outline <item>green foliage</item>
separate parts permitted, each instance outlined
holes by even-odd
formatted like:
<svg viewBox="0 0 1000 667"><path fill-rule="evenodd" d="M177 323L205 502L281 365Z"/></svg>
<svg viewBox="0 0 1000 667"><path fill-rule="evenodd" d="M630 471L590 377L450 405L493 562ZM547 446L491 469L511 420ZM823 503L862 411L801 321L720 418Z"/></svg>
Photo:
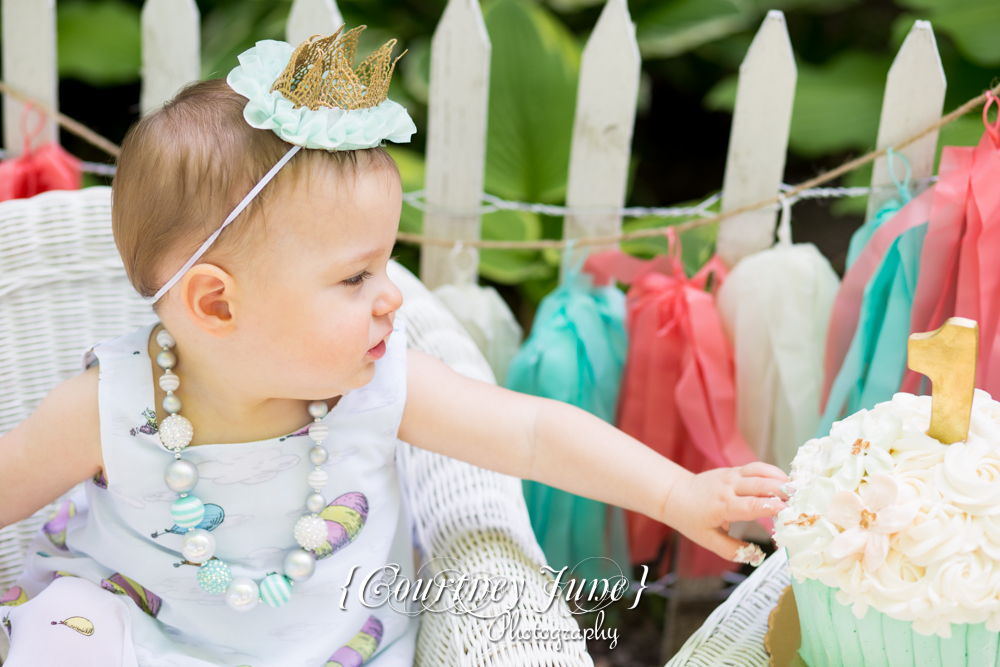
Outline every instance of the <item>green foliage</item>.
<svg viewBox="0 0 1000 667"><path fill-rule="evenodd" d="M283 40L291 0L241 0L237 2L199 2L202 15L202 61L202 79L223 77L238 64L236 57L262 39L272 39Z"/></svg>
<svg viewBox="0 0 1000 667"><path fill-rule="evenodd" d="M518 284L528 280L549 278L552 273L552 268L544 259L540 251L522 250L515 251L483 249L480 252L480 273L484 277L502 284ZM541 236L541 224L537 215L531 213L518 211L499 211L482 216L482 239L509 240L538 240Z"/></svg>
<svg viewBox="0 0 1000 667"><path fill-rule="evenodd" d="M136 7L120 0L75 0L71 2L59 2L57 9L57 56L60 77L74 78L99 87L131 83L138 80L141 61L140 12Z"/></svg>
<svg viewBox="0 0 1000 667"><path fill-rule="evenodd" d="M875 144L886 76L891 62L887 57L874 56L859 50L849 50L835 57L825 65L815 66L800 62L789 139L789 148L806 157L816 157L848 149L866 150ZM723 80L713 88L705 98L705 104L709 109L731 111L735 103L737 81L735 74Z"/></svg>
<svg viewBox="0 0 1000 667"><path fill-rule="evenodd" d="M387 149L399 168L402 189L404 193L420 190L424 187L425 171L424 156L410 149L390 144ZM410 233L420 233L422 229L422 211L404 201L402 209L399 228L401 232Z"/></svg>
<svg viewBox="0 0 1000 667"><path fill-rule="evenodd" d="M485 186L487 191L508 199L553 203L564 199L581 49L567 28L544 8L525 0L497 0L485 8L484 17L492 45Z"/></svg>
<svg viewBox="0 0 1000 667"><path fill-rule="evenodd" d="M560 203L565 197L571 136L581 49L567 29L547 9L524 0L497 0L485 8L484 17L492 46L485 180L486 191L508 199ZM484 250L480 251L480 272L483 277L502 284L532 283L533 292L550 290L559 258L537 251ZM558 233L545 233L548 228L558 232L561 226L543 223L542 217L526 212L500 211L482 216L481 238L495 240L535 240ZM393 146L389 150L398 163L405 192L424 188L424 158L413 150ZM418 46L406 87L417 97L426 87L425 79L429 66L429 49ZM404 203L400 229L411 233L422 230L422 211Z"/></svg>
<svg viewBox="0 0 1000 667"><path fill-rule="evenodd" d="M984 90L1000 62L1000 0L891 0L869 4L858 0L628 0L643 58L645 95L674 94L702 99L707 110L731 111L735 99L737 70L762 19L770 8L786 11L799 71L789 142L791 152L810 161L836 161L874 147L886 74L893 56L916 19L932 21L948 80L947 110ZM502 198L558 204L564 202L581 50L605 0L481 0L492 49L484 189ZM390 95L409 109L419 129L412 145L389 148L400 168L404 192L423 188L426 105L429 91L430 40L447 0L339 0L339 7L349 25L365 24L359 57L393 36L410 52L401 62ZM59 73L99 87L137 82L141 58L139 11L143 0L58 0ZM291 0L197 0L202 17L202 76L224 76L236 63L236 56L260 39L282 39ZM559 253L552 251L483 251L481 273L490 280L515 285L527 300L537 301L556 284ZM524 240L561 237L562 219L517 212L497 212L482 217L483 239ZM685 265L691 273L714 251L715 226L694 229L682 235ZM974 113L941 130L939 145L974 145L982 134L982 119ZM666 250L666 239L656 237L626 244L626 250L645 256ZM422 212L405 203L401 217L401 231L421 232ZM863 212L865 199L835 202L835 212ZM625 220L625 231L666 224L663 219ZM844 185L864 185L870 181L870 168L845 177ZM658 148L651 159L672 160L671 151ZM401 251L414 266L417 254L412 248ZM647 182L637 192L655 192Z"/></svg>
<svg viewBox="0 0 1000 667"><path fill-rule="evenodd" d="M744 0L672 0L653 4L642 14L637 23L637 38L644 58L661 58L674 56L745 29L759 16L756 7Z"/></svg>
<svg viewBox="0 0 1000 667"><path fill-rule="evenodd" d="M484 8L484 18L492 46L485 177L485 190L507 199L558 204L565 199L570 147L580 61L580 45L564 25L544 7L525 0L496 0ZM534 292L550 288L558 261L539 251L507 251L485 250L481 252L481 272L484 277L505 284L531 283ZM553 225L530 213L498 212L483 217L482 238L528 240L557 235L562 225Z"/></svg>
<svg viewBox="0 0 1000 667"><path fill-rule="evenodd" d="M673 57L725 39L742 32L754 31L769 9L793 10L803 8L827 12L852 4L858 0L648 0L630 3L637 26L637 38L643 57L647 59Z"/></svg>
<svg viewBox="0 0 1000 667"><path fill-rule="evenodd" d="M501 284L516 284L533 279L548 278L553 270L538 251L505 251L484 249L480 251L480 273L485 277ZM481 238L495 240L536 240L541 238L542 226L538 216L524 212L498 211L482 216ZM399 168L403 192L412 192L424 188L425 166L423 156L412 150L391 145L388 149ZM421 210L404 202L400 222L400 231L419 234L423 228L423 214Z"/></svg>
<svg viewBox="0 0 1000 667"><path fill-rule="evenodd" d="M690 277L703 265L709 260L714 252L718 229L718 223L696 227L680 233L679 238L681 244L682 258L685 270ZM622 243L622 249L631 254L649 259L658 254L663 254L669 252L669 242L666 236L653 236L634 240ZM648 217L628 219L623 222L623 231L627 233L654 227L674 226L692 220L692 217L665 220L662 218ZM693 206L699 202L688 202L679 206ZM717 204L710 212L718 212Z"/></svg>
<svg viewBox="0 0 1000 667"><path fill-rule="evenodd" d="M930 20L936 29L949 35L965 57L974 63L985 66L994 66L1000 64L1000 2L993 0L897 0L897 4L914 10L918 17Z"/></svg>

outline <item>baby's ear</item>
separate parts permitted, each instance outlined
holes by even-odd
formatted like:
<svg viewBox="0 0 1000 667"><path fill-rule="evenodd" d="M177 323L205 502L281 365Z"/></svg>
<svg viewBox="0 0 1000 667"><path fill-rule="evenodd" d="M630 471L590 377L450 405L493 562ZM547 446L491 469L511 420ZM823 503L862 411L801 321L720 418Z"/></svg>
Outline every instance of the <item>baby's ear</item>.
<svg viewBox="0 0 1000 667"><path fill-rule="evenodd" d="M217 265L206 263L199 263L189 269L180 282L177 298L183 302L179 304L190 320L207 334L221 338L229 335L234 325L235 305L235 298L239 290L237 283L232 275Z"/></svg>

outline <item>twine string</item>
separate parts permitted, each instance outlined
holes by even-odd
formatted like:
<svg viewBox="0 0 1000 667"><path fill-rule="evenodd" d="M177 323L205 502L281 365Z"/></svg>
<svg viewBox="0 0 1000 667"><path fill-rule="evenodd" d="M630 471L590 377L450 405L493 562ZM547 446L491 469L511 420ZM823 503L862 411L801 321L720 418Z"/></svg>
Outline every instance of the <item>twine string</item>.
<svg viewBox="0 0 1000 667"><path fill-rule="evenodd" d="M0 92L4 93L25 104L30 104L38 111L50 119L55 121L63 128L116 158L120 156L120 149L117 145L75 120L59 112L52 109L45 104L26 95L0 80Z"/></svg>

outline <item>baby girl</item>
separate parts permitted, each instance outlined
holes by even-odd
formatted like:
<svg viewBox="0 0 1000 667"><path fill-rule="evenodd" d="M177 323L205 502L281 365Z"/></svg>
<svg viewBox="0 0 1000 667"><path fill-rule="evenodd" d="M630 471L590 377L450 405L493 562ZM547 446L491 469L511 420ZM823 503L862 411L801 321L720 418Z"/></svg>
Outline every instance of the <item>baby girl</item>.
<svg viewBox="0 0 1000 667"><path fill-rule="evenodd" d="M247 53L229 79L195 83L133 126L124 142L113 185L113 230L132 286L153 303L160 322L102 343L85 353L87 370L55 387L30 417L0 439L0 527L18 522L86 480L85 493L76 494L33 542L27 568L0 612L11 646L6 666L73 664L201 666L412 664L416 621L385 607L342 604L340 591L351 570L412 561L411 541L395 466L397 439L456 459L646 514L729 560L758 560L748 545L727 535L730 523L773 516L783 509L785 474L762 463L694 475L584 410L466 378L425 354L407 348L401 294L388 275L402 202L399 172L381 142L409 140L413 123L391 100L297 108L287 99L322 81L300 73L273 93L269 85L304 59L283 43L263 42Z"/></svg>

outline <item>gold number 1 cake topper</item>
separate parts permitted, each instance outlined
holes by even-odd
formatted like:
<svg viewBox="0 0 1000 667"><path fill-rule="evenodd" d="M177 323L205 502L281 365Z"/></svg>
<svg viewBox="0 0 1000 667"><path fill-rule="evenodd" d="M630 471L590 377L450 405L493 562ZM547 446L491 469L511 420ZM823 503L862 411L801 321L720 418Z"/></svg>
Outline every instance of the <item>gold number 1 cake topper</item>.
<svg viewBox="0 0 1000 667"><path fill-rule="evenodd" d="M945 324L935 331L910 335L908 341L908 368L927 376L932 381L932 410L930 427L926 433L946 445L965 440L968 435L974 393L978 352L978 324L974 320L957 317L947 319Z"/></svg>

